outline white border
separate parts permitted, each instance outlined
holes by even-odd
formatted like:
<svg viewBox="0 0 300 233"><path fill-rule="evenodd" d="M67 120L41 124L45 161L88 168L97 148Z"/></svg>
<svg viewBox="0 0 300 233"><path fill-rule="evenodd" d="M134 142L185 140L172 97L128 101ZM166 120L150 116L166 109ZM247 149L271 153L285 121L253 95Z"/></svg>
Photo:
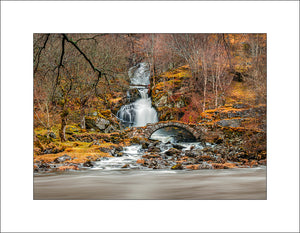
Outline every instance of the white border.
<svg viewBox="0 0 300 233"><path fill-rule="evenodd" d="M1 163L1 217L2 231L40 232L45 231L132 231L207 231L231 232L240 231L280 231L285 232L299 230L299 118L299 2L1 2ZM258 32L267 33L268 39L268 201L32 201L32 194L32 34L37 32L167 32Z"/></svg>

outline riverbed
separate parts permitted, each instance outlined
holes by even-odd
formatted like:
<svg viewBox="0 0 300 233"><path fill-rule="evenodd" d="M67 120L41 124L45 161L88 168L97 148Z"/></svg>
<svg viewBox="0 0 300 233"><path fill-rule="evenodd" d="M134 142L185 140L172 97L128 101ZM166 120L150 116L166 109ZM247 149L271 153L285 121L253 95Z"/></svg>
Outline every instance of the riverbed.
<svg viewBox="0 0 300 233"><path fill-rule="evenodd" d="M169 200L167 199L176 200L180 199L187 200L264 200L267 198L266 172L266 166L251 168L242 168L215 170L144 170L95 170L73 171L58 173L35 174L34 179L34 200L120 200Z"/></svg>

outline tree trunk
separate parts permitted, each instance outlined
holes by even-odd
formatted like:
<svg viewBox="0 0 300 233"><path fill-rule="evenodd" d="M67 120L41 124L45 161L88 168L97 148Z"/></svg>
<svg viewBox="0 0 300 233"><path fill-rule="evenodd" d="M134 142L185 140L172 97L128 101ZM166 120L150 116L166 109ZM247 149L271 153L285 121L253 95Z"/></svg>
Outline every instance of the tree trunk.
<svg viewBox="0 0 300 233"><path fill-rule="evenodd" d="M206 96L206 92L207 78L205 74L204 80L204 84L203 97L203 112L204 112L206 108L205 109Z"/></svg>
<svg viewBox="0 0 300 233"><path fill-rule="evenodd" d="M60 135L61 142L65 142L66 141L65 132L66 127L67 123L68 110L67 112L67 110L63 110L61 114L61 127L59 133L59 137Z"/></svg>
<svg viewBox="0 0 300 233"><path fill-rule="evenodd" d="M81 107L80 114L80 125L81 129L86 129L85 118L85 111L84 107Z"/></svg>
<svg viewBox="0 0 300 233"><path fill-rule="evenodd" d="M218 88L217 81L218 77L216 77L216 81L215 92L215 108L219 107L218 106Z"/></svg>

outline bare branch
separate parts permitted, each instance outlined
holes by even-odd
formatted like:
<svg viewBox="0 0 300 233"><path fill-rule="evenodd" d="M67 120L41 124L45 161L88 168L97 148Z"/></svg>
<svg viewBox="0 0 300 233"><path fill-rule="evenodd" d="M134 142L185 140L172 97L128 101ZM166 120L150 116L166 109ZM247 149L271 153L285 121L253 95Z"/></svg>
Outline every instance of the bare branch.
<svg viewBox="0 0 300 233"><path fill-rule="evenodd" d="M62 50L60 60L60 62L57 68L58 69L56 78L53 89L52 98L51 97L53 103L54 100L54 97L57 85L58 85L59 81L60 72L60 68L63 67L63 61L65 50L65 39L63 36L62 41Z"/></svg>
<svg viewBox="0 0 300 233"><path fill-rule="evenodd" d="M98 34L93 37L89 38L81 38L74 42L77 44L79 41L86 40L94 40L96 44L98 43L96 39L94 38L107 35L109 34L105 33L103 34Z"/></svg>
<svg viewBox="0 0 300 233"><path fill-rule="evenodd" d="M39 65L40 57L42 50L46 48L46 45L48 41L50 34L46 34L46 38L42 47L40 47L37 55L35 59L36 60L37 58L37 61L34 71L35 74L37 70Z"/></svg>

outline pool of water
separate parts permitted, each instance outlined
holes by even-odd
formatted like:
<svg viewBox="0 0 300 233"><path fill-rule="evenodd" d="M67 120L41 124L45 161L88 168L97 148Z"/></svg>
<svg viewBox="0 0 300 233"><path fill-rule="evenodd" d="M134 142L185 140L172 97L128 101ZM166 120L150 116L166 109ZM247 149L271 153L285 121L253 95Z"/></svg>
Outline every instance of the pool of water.
<svg viewBox="0 0 300 233"><path fill-rule="evenodd" d="M267 198L266 171L266 166L252 168L242 168L218 170L136 170L132 169L126 170L112 170L92 169L81 171L72 171L60 173L39 173L34 176L34 189L33 191L35 200L51 199L56 200L101 200L105 199L116 200L134 200L141 199L146 200L187 199L210 200L262 200Z"/></svg>

